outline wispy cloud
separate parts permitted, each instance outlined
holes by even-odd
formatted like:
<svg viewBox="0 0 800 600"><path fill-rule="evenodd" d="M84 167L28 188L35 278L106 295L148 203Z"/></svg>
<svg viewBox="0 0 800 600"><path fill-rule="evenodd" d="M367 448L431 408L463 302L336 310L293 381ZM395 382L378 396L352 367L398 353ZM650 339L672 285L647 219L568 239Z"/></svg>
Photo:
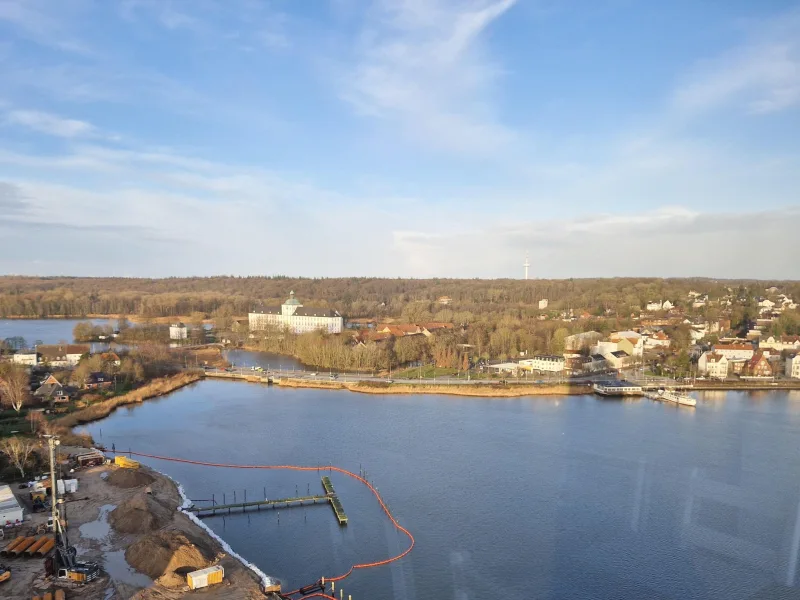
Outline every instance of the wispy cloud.
<svg viewBox="0 0 800 600"><path fill-rule="evenodd" d="M0 22L5 21L11 24L28 38L40 44L61 50L81 54L88 54L89 50L85 43L71 34L67 25L73 14L82 12L86 7L84 0L75 0L71 2L58 2L54 3L47 0L0 0Z"/></svg>
<svg viewBox="0 0 800 600"><path fill-rule="evenodd" d="M467 3L457 0L381 0L368 15L355 56L355 67L347 70L341 81L341 96L355 107L361 114L396 121L396 125L411 136L439 148L471 153L491 153L511 142L515 134L500 122L492 106L492 85L500 75L500 70L490 59L479 41L483 32L515 4L516 0L483 0Z"/></svg>
<svg viewBox="0 0 800 600"><path fill-rule="evenodd" d="M691 74L675 92L673 102L682 111L696 112L729 104L739 105L752 113L767 113L779 111L800 104L800 11L795 10L780 17L749 28L747 42L715 58L698 63Z"/></svg>
<svg viewBox="0 0 800 600"><path fill-rule="evenodd" d="M71 138L95 135L97 131L95 127L87 122L79 120L65 118L48 113L32 110L11 110L6 117L7 123L25 127L38 132L53 136Z"/></svg>

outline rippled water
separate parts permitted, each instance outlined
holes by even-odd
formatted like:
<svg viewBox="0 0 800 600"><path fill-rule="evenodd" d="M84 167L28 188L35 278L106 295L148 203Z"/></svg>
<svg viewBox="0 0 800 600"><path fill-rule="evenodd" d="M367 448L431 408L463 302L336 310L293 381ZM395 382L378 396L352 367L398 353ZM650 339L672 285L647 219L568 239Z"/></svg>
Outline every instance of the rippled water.
<svg viewBox="0 0 800 600"><path fill-rule="evenodd" d="M357 472L365 467L398 518L415 536L418 544L407 559L389 566L358 572L344 583L345 593L357 598L423 599L504 597L517 598L672 598L676 599L782 597L777 590L795 586L800 535L800 395L782 392L754 395L731 392L704 395L695 411L643 400L622 403L589 396L492 400L434 396L370 396L341 391L291 390L234 382L206 381L161 399L120 411L88 429L107 445L204 460L256 464L336 464ZM339 528L328 505L211 518L206 521L240 553L291 588L346 571L352 563L381 559L404 549L405 538L390 526L371 494L361 485L335 473L331 475L351 523ZM180 480L194 500L249 499L322 492L318 473L226 470L152 461L152 465Z"/></svg>

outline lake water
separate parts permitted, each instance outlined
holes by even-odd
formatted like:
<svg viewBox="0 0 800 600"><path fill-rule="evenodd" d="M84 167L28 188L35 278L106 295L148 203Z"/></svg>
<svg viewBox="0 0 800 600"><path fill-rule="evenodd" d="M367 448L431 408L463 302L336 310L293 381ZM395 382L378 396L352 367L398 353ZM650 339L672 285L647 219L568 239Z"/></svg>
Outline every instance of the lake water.
<svg viewBox="0 0 800 600"><path fill-rule="evenodd" d="M357 472L365 467L401 523L412 531L418 544L406 559L388 566L357 572L344 582L345 593L357 598L392 598L396 600L487 597L589 599L679 598L683 599L776 597L774 590L795 586L800 530L800 394L777 392L757 396L739 393L704 395L695 410L641 400L617 403L589 396L495 400L434 396L370 396L341 391L283 389L236 382L206 381L134 408L123 409L88 428L98 441L118 448L210 461L255 464L335 464ZM346 571L352 563L379 560L403 550L406 540L390 526L371 494L359 484L333 472L332 478L351 522L340 529L329 507L321 506L210 518L205 521L242 555L291 588ZM182 482L192 499L236 500L284 497L322 491L317 473L242 471L147 461Z"/></svg>
<svg viewBox="0 0 800 600"><path fill-rule="evenodd" d="M0 339L19 336L24 338L30 347L38 340L45 344L56 344L62 342L73 343L73 330L76 324L80 322L90 321L94 324L100 325L107 324L116 325L116 320L90 319L39 319L35 320L19 319L0 319Z"/></svg>
<svg viewBox="0 0 800 600"><path fill-rule="evenodd" d="M798 551L800 547L800 392L702 393L696 410L642 400L627 402L606 401L591 396L492 400L438 396L370 396L341 391L289 389L226 381L204 381L162 398L121 410L87 428L97 440L116 447L209 461L255 464L335 464L356 472L365 467L400 522L412 531L418 544L407 558L388 566L358 571L343 583L354 599L421 600L499 598L576 599L699 599L798 598ZM340 528L326 505L209 518L205 521L243 556L284 581L287 589L346 571L353 563L379 560L404 550L407 539L393 529L370 493L360 484L333 472L331 477L349 517L349 526ZM322 492L318 473L213 469L167 462L146 461L181 482L192 499L236 500L289 496ZM51 342L68 339L75 321L0 321L0 338L15 335ZM237 365L292 368L298 363L282 356L231 351L229 359Z"/></svg>

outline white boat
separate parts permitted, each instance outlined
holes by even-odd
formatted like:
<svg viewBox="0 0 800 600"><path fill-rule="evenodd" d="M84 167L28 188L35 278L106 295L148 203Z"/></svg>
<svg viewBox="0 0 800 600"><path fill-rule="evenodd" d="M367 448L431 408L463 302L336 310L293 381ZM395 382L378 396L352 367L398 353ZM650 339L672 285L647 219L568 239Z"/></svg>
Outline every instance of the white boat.
<svg viewBox="0 0 800 600"><path fill-rule="evenodd" d="M596 394L603 396L641 396L643 392L642 387L625 381L609 380L611 381L601 381L594 384L593 389Z"/></svg>
<svg viewBox="0 0 800 600"><path fill-rule="evenodd" d="M685 393L675 390L670 390L662 389L658 391L658 399L663 401L670 402L685 406L696 406L696 399Z"/></svg>

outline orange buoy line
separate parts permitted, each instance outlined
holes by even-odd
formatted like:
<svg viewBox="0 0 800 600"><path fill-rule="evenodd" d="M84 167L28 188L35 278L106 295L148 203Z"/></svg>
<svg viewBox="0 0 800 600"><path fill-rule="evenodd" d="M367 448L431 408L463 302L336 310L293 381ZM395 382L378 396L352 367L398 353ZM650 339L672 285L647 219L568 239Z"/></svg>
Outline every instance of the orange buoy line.
<svg viewBox="0 0 800 600"><path fill-rule="evenodd" d="M216 463L142 453L129 451L128 454L159 460L221 468L244 469L275 470L320 471L325 469L338 472L357 480L366 486L376 497L382 509L396 528L408 537L410 543L406 550L399 554L384 560L353 565L346 573L336 577L324 578L325 581L337 582L347 578L355 569L364 569L386 565L401 559L411 552L415 544L414 536L394 518L378 491L363 477L345 469L331 465L310 467L306 466L286 465L247 465ZM326 598L333 597L318 593L303 598L319 597Z"/></svg>

